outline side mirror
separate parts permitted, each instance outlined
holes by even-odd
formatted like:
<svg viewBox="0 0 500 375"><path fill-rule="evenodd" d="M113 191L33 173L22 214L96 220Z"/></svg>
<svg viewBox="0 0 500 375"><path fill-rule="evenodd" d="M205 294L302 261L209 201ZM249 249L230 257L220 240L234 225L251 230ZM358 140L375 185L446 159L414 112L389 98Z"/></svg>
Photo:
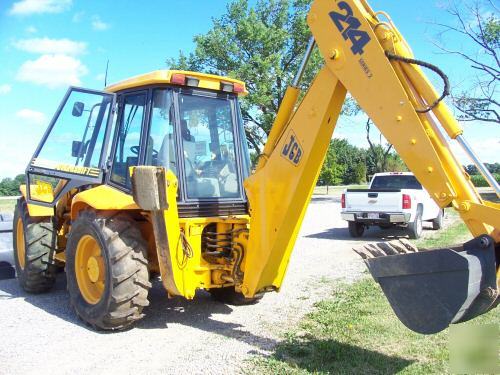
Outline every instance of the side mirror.
<svg viewBox="0 0 500 375"><path fill-rule="evenodd" d="M84 103L80 102L75 102L72 110L72 114L74 117L78 117L82 116L84 109Z"/></svg>
<svg viewBox="0 0 500 375"><path fill-rule="evenodd" d="M88 143L84 143L80 141L73 141L72 144L72 157L75 157L80 158L84 156L86 152L86 150Z"/></svg>

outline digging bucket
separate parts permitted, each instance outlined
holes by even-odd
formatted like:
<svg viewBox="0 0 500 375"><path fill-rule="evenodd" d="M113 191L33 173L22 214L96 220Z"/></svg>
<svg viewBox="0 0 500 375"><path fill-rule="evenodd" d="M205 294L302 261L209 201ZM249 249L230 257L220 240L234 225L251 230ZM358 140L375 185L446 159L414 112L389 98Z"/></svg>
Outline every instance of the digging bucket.
<svg viewBox="0 0 500 375"><path fill-rule="evenodd" d="M363 257L372 276L380 285L393 310L402 323L413 331L424 334L436 333L446 328L451 324L467 321L487 312L498 304L497 266L495 244L490 236L479 236L458 247L418 251L409 241L401 240L367 245L354 250Z"/></svg>

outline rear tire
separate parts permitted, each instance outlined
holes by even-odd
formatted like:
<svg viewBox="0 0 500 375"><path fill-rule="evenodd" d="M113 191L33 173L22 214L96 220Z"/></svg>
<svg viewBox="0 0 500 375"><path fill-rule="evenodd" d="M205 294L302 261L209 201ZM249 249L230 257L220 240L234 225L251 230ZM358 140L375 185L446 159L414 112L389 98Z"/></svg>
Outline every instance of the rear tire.
<svg viewBox="0 0 500 375"><path fill-rule="evenodd" d="M408 228L409 236L412 239L417 239L421 237L423 231L422 212L421 208L418 208L417 211L414 221L408 224Z"/></svg>
<svg viewBox="0 0 500 375"><path fill-rule="evenodd" d="M223 303L231 305L239 306L246 305L251 305L259 302L262 298L262 296L250 298L246 298L243 294L235 291L234 287L225 287L221 288L215 288L208 290L214 300Z"/></svg>
<svg viewBox="0 0 500 375"><path fill-rule="evenodd" d="M443 224L443 220L444 214L442 209L440 209L439 212L438 216L434 219L432 221L432 226L434 230L438 230L442 228Z"/></svg>
<svg viewBox="0 0 500 375"><path fill-rule="evenodd" d="M362 236L364 232L365 228L365 226L361 223L356 222L352 221L349 221L348 224L349 234L350 232L351 237L356 238L358 238Z"/></svg>
<svg viewBox="0 0 500 375"><path fill-rule="evenodd" d="M149 304L147 297L150 286L147 259L147 246L142 237L141 233L136 227L134 221L125 215L118 215L107 218L97 216L93 211L83 211L73 223L66 250L66 268L67 282L71 305L79 317L85 322L97 329L108 330L119 330L124 329L143 317L142 309Z"/></svg>
<svg viewBox="0 0 500 375"><path fill-rule="evenodd" d="M27 206L24 198L20 198L17 203L14 215L13 224L13 238L15 265L18 281L21 287L26 291L30 293L40 293L48 291L52 288L55 282L55 275L57 268L52 257L55 250L56 235L53 224L50 217L30 217Z"/></svg>

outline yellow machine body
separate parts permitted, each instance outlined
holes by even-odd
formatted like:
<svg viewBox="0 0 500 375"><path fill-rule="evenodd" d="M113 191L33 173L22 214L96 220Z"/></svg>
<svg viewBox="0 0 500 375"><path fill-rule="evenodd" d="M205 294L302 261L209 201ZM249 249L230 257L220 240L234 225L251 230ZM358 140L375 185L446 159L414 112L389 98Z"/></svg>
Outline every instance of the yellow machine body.
<svg viewBox="0 0 500 375"><path fill-rule="evenodd" d="M300 90L293 86L288 88L255 172L245 180L244 186L248 200L248 211L244 214L180 217L177 202L181 182L172 171L145 166L131 168L133 195L108 185L88 186L67 191L55 204L55 209L28 202L31 216L56 216L60 222L57 260L64 261L64 236L71 233L71 223L82 211L91 210L106 216L120 211L134 218L148 246L149 269L160 273L163 284L169 295L180 295L190 299L194 297L196 290L229 287L249 298L281 287L295 242L347 92L351 94L401 156L403 160L440 207L454 206L475 238L485 234L498 246L500 239L500 208L498 204L483 201L452 152L443 131L452 139L462 136L462 131L445 103L441 101L425 113L416 109L430 107L439 96L420 69L414 65L388 59L387 52L408 58L413 57L406 42L391 22L381 22L364 0L348 0L344 1L316 0L312 5L307 20L315 41L326 62L299 103ZM178 76L193 80L200 89L219 92L225 83L238 87L238 95L246 95L244 83L230 78L183 71L159 71L136 77L110 86L106 90L112 93L158 85L176 84ZM205 255L207 241L220 244L232 255L215 259ZM31 195L44 203L56 195L39 187Z"/></svg>

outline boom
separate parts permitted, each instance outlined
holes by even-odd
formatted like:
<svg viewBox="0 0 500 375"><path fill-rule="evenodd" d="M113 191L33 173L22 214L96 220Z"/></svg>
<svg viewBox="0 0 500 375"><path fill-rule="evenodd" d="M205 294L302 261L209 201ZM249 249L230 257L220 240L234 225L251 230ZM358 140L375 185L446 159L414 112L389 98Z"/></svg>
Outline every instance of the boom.
<svg viewBox="0 0 500 375"><path fill-rule="evenodd" d="M460 263L452 272L460 273L460 278L450 279L450 286L462 289L449 311L429 312L445 316L443 325L430 330L441 330L450 323L468 319L480 314L495 306L498 294L495 275L498 264L494 253L500 241L500 205L483 201L454 155L444 134L461 143L500 197L499 186L467 145L461 128L440 96L419 67L420 62L414 59L410 47L385 13L373 11L365 0L347 0L343 1L317 0L312 4L307 20L313 35L301 68L292 86L288 88L255 173L245 181L245 186L249 200L251 220L246 269L241 290L247 297L271 289L279 289L308 203L317 179L347 91L354 97L440 207L453 206L478 242L484 245L480 251L466 246L461 253L457 251L418 252L418 259L413 257L412 265L420 262L423 268L420 273L430 271L435 276L446 271L432 269L430 262ZM421 317L403 317L410 308L397 306L399 298L418 297L417 285L425 280L414 278L414 273L404 275L404 282L397 285L406 295L390 296L384 286L383 277L403 274L409 258L401 254L377 259L377 252L361 251L373 275L381 284L400 319L412 329L426 331L413 325L412 320ZM324 58L324 65L301 102L297 104L299 79L315 42ZM432 293L432 285L421 295L424 299ZM479 261L479 270L473 269L470 265ZM429 253L438 258L425 260ZM397 254L393 247L386 254ZM465 279L466 285L460 285L458 280ZM392 261L389 272L386 261ZM466 254L472 256L461 263ZM394 285L385 286L394 289Z"/></svg>

